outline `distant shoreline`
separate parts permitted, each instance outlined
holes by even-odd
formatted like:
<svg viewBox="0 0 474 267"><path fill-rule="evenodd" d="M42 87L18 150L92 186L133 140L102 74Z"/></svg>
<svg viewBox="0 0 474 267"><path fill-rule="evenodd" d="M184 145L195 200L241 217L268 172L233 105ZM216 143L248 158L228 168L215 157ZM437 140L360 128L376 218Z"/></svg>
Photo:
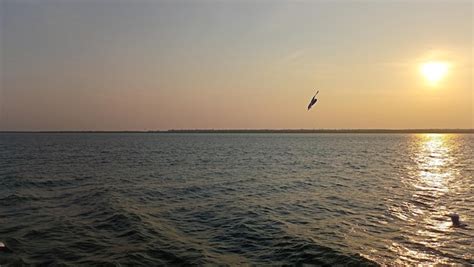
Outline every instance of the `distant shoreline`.
<svg viewBox="0 0 474 267"><path fill-rule="evenodd" d="M0 131L0 134L11 133L85 133L157 133L161 134L180 133L186 134L199 133L212 133L233 134L237 133L241 134L252 133L297 133L301 134L314 133L329 133L333 134L344 133L357 133L364 134L371 133L375 134L406 133L420 134L439 133L468 134L474 134L474 129L219 129L181 129L183 130L175 129L170 130L156 131L149 130L151 131Z"/></svg>

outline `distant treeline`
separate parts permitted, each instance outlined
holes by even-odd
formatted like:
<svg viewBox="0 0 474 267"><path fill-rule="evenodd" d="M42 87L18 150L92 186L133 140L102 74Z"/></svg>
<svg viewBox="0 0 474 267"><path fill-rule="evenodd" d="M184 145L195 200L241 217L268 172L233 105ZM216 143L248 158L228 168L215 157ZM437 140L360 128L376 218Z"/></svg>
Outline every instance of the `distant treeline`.
<svg viewBox="0 0 474 267"><path fill-rule="evenodd" d="M474 133L474 129L170 129L172 130L160 131L88 131L0 131L0 133L166 133L238 133L467 133L471 134Z"/></svg>
<svg viewBox="0 0 474 267"><path fill-rule="evenodd" d="M271 129L225 129L221 130L209 129L191 129L177 130L173 129L164 132L169 133L474 133L474 129L277 129L279 130Z"/></svg>

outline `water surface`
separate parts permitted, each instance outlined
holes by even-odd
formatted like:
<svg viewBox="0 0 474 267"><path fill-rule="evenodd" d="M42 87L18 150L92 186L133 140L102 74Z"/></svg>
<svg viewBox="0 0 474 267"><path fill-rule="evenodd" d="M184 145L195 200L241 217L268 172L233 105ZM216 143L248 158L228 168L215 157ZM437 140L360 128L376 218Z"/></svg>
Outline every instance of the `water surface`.
<svg viewBox="0 0 474 267"><path fill-rule="evenodd" d="M474 199L473 174L474 136L466 134L146 134L0 134L0 237L14 252L0 254L0 264L15 263L38 264L209 264L294 264L301 263L324 264L474 264ZM456 211L471 227L464 229L452 228L446 214Z"/></svg>

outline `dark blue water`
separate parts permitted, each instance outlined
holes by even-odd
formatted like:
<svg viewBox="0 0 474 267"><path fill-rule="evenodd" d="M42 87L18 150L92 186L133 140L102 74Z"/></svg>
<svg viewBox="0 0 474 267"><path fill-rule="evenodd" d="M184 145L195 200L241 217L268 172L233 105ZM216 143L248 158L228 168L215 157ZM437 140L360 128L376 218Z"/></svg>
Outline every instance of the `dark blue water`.
<svg viewBox="0 0 474 267"><path fill-rule="evenodd" d="M169 264L368 264L474 264L474 178L474 135L350 134L0 134L0 240L7 244L12 253L0 252L0 264L105 264L146 265ZM469 228L453 228L445 215L452 212L460 213L462 220L469 224Z"/></svg>

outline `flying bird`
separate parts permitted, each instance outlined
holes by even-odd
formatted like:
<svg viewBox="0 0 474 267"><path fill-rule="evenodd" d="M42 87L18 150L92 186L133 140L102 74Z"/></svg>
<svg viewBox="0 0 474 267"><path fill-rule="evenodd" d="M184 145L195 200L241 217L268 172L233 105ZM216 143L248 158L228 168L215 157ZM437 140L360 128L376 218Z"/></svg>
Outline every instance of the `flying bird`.
<svg viewBox="0 0 474 267"><path fill-rule="evenodd" d="M308 112L317 101L316 96L319 92L319 90L318 90L311 100L307 108L308 110Z"/></svg>

